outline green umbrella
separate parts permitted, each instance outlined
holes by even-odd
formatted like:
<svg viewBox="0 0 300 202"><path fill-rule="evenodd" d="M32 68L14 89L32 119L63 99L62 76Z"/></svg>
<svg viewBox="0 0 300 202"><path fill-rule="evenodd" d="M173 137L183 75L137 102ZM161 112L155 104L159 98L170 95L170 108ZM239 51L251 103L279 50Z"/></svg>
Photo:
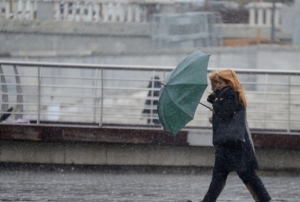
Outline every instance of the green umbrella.
<svg viewBox="0 0 300 202"><path fill-rule="evenodd" d="M207 81L207 68L210 55L208 55L200 51L195 51L178 64L178 65L167 77L163 86L160 90L160 95L157 108L159 118L164 130L169 131L175 136L185 125L193 119L196 109L203 94L208 84Z"/></svg>

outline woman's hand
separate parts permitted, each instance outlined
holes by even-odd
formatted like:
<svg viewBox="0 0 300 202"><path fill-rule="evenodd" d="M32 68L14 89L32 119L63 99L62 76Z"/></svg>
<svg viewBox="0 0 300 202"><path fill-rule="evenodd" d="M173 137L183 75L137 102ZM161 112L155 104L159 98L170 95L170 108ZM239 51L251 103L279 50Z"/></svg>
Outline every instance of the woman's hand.
<svg viewBox="0 0 300 202"><path fill-rule="evenodd" d="M209 103L213 103L217 97L215 93L210 94L207 98L207 100Z"/></svg>
<svg viewBox="0 0 300 202"><path fill-rule="evenodd" d="M214 117L209 117L209 121L212 125L213 118Z"/></svg>

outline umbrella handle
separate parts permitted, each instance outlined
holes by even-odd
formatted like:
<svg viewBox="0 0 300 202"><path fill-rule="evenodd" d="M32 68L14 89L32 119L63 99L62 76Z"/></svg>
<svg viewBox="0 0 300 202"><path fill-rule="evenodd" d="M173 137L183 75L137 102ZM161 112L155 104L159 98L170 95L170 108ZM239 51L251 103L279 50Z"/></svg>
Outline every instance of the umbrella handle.
<svg viewBox="0 0 300 202"><path fill-rule="evenodd" d="M164 86L167 86L165 84L159 81L156 81L159 83Z"/></svg>
<svg viewBox="0 0 300 202"><path fill-rule="evenodd" d="M200 102L198 103L204 106L212 111L214 109Z"/></svg>

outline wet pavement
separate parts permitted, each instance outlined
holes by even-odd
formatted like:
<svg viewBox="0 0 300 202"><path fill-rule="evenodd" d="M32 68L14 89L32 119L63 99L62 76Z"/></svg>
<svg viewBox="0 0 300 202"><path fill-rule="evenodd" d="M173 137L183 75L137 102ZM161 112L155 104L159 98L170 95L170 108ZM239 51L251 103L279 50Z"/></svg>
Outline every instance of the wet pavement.
<svg viewBox="0 0 300 202"><path fill-rule="evenodd" d="M60 169L53 171L36 171L26 170L20 171L16 170L12 171L6 169L0 171L0 201L52 201L71 202L78 201L121 202L184 202L188 199L200 199L206 192L211 178L210 171L194 174L184 174L176 173L171 174L153 173L129 172L124 173L116 172L86 171L67 171ZM300 201L300 174L258 173L268 190L274 201L283 201L296 202ZM218 201L231 201L248 202L253 201L250 194L241 181L233 172L228 178L227 184Z"/></svg>

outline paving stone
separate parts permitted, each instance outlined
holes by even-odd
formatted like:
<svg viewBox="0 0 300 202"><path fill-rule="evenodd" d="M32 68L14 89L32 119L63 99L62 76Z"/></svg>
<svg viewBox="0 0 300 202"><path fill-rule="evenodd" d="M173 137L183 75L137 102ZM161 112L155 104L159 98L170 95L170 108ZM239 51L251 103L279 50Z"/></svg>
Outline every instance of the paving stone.
<svg viewBox="0 0 300 202"><path fill-rule="evenodd" d="M141 173L114 173L94 171L90 172L77 171L69 172L61 170L60 172L40 171L9 171L5 170L0 173L1 184L0 185L0 201L48 201L71 202L77 201L120 202L184 202L188 199L198 199L202 198L207 190L211 177L210 172L206 172L198 174L173 174ZM260 176L275 202L300 202L300 175L274 174L269 174L259 173ZM236 174L233 173L229 175L226 186L219 198L219 202L252 202L253 200L250 194Z"/></svg>

